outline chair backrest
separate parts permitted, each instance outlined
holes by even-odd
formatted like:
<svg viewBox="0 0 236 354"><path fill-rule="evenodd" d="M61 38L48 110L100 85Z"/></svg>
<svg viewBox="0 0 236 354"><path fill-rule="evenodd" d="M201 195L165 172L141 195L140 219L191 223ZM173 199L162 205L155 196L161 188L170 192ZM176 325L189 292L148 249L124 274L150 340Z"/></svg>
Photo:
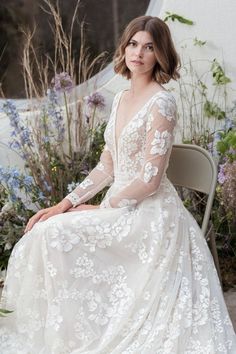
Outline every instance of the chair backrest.
<svg viewBox="0 0 236 354"><path fill-rule="evenodd" d="M184 144L174 144L172 150L167 171L167 175L170 181L176 186L186 187L186 188L204 193L208 195L207 202L202 224L202 230L205 237L210 216L211 210L214 198L217 180L217 170L215 162L209 152L202 148L196 145Z"/></svg>

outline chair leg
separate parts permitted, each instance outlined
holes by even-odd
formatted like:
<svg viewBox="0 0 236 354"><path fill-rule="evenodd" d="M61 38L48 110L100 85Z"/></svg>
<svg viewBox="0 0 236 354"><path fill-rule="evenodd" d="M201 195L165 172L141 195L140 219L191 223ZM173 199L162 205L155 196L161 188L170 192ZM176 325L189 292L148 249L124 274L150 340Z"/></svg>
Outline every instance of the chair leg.
<svg viewBox="0 0 236 354"><path fill-rule="evenodd" d="M210 237L210 245L211 251L214 261L215 266L217 271L221 286L221 287L223 291L222 279L220 269L219 260L216 245L215 238L215 234L214 229L212 224L208 234Z"/></svg>

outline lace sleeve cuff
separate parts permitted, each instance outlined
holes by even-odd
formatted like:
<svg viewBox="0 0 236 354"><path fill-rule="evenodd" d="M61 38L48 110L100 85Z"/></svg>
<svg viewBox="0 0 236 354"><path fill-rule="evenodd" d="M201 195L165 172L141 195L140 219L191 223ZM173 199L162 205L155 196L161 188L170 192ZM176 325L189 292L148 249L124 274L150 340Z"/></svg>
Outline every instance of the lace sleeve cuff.
<svg viewBox="0 0 236 354"><path fill-rule="evenodd" d="M71 202L73 207L75 207L80 204L80 202L81 198L79 197L77 193L73 192L72 192L66 196L65 199L67 199Z"/></svg>

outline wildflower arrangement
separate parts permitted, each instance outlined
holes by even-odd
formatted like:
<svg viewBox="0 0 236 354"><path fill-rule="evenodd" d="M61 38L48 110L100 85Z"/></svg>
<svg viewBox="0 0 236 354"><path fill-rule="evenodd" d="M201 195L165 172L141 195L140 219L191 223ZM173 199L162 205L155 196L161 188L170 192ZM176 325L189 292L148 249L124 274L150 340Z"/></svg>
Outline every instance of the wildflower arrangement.
<svg viewBox="0 0 236 354"><path fill-rule="evenodd" d="M40 102L37 112L25 118L20 115L13 102L8 100L4 103L2 108L9 119L12 129L9 147L22 157L25 164L25 171L20 171L15 168L5 168L0 165L0 190L1 194L0 205L0 270L5 268L12 248L22 235L28 219L38 209L58 203L63 197L80 183L97 163L104 144L103 135L106 124L102 117L98 122L96 115L98 110L102 112L105 107L105 101L102 95L96 92L79 100L76 108L70 104L70 95L73 88L73 81L67 73L63 72L54 76L50 89L48 89L46 98ZM92 202L99 203L104 192L94 197ZM78 132L84 137L82 141L78 139Z"/></svg>
<svg viewBox="0 0 236 354"><path fill-rule="evenodd" d="M104 53L93 59L85 41L84 24L76 21L79 4L79 0L76 3L69 30L65 31L58 5L48 0L43 0L42 9L50 15L54 52L52 56L38 57L34 39L35 32L22 28L22 32L25 36L22 61L22 73L24 78L26 95L29 101L33 106L28 113L20 114L12 101L7 100L1 108L8 117L12 129L9 147L24 160L24 171L20 171L15 168L4 168L0 166L0 270L6 268L8 259L14 245L22 235L28 218L37 210L57 203L80 182L85 178L91 169L95 167L104 145L103 135L106 124L103 115L105 101L102 95L96 92L86 97L78 97L74 85L78 85L89 79L94 72L94 68L102 68L105 61ZM73 30L76 24L80 26L81 38L79 59L74 56ZM104 191L94 197L91 203L99 203ZM34 102L38 102L36 108Z"/></svg>

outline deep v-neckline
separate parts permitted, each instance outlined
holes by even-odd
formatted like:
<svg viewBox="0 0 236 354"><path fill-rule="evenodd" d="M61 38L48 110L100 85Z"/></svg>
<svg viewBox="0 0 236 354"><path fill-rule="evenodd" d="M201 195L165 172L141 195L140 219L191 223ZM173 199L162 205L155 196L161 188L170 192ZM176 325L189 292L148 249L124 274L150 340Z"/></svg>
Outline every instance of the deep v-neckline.
<svg viewBox="0 0 236 354"><path fill-rule="evenodd" d="M116 161L118 164L117 158L118 156L117 151L118 153L118 148L119 142L124 132L130 124L138 115L152 100L157 95L164 92L168 92L169 91L163 90L158 91L151 96L147 100L139 109L136 113L132 115L128 122L124 125L121 131L119 136L117 137L116 133L117 129L117 116L118 116L117 112L120 104L121 98L123 94L126 89L121 91L117 99L117 101L114 108L114 115L113 134L115 149L115 153Z"/></svg>
<svg viewBox="0 0 236 354"><path fill-rule="evenodd" d="M119 95L115 106L114 121L114 136L116 145L116 147L123 133L127 127L142 110L148 105L155 96L163 92L167 92L166 90L162 90L158 91L148 98L146 102L142 105L136 113L134 113L128 121L123 127L118 137L117 135L117 131L118 109L120 105L122 94L127 90L122 90Z"/></svg>

